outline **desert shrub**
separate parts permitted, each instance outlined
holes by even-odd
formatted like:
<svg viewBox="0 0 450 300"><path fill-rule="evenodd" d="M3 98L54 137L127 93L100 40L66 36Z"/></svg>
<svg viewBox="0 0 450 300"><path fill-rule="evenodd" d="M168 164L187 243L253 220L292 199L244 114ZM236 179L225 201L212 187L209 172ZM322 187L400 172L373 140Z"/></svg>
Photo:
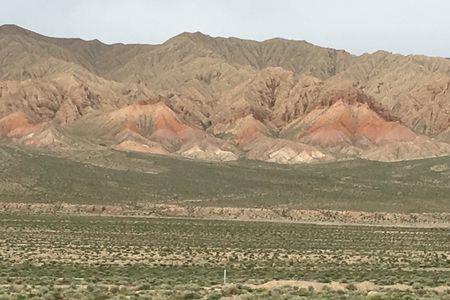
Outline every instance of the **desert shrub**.
<svg viewBox="0 0 450 300"><path fill-rule="evenodd" d="M241 292L240 286L234 284L232 285L226 286L223 288L222 289L222 295L227 297L236 295L240 295L242 291Z"/></svg>
<svg viewBox="0 0 450 300"><path fill-rule="evenodd" d="M149 290L150 288L150 284L146 283L144 283L140 284L137 288L137 290Z"/></svg>
<svg viewBox="0 0 450 300"><path fill-rule="evenodd" d="M310 296L313 292L315 290L304 289L306 288L301 288L296 291L296 293L297 295L302 296Z"/></svg>
<svg viewBox="0 0 450 300"><path fill-rule="evenodd" d="M222 294L220 293L214 292L216 293L211 294L207 296L207 300L219 300L222 296Z"/></svg>
<svg viewBox="0 0 450 300"><path fill-rule="evenodd" d="M200 299L201 297L201 295L195 292L191 291L187 291L182 293L178 296L175 298L182 300L187 300Z"/></svg>
<svg viewBox="0 0 450 300"><path fill-rule="evenodd" d="M53 300L57 299L55 294L53 293L55 292L50 291L46 293L43 297L44 300Z"/></svg>
<svg viewBox="0 0 450 300"><path fill-rule="evenodd" d="M424 288L422 284L420 283L415 282L415 283L412 284L412 288L415 290L419 290Z"/></svg>
<svg viewBox="0 0 450 300"><path fill-rule="evenodd" d="M17 296L16 294L16 299L19 300L26 300L27 299L27 295L25 294L18 294Z"/></svg>

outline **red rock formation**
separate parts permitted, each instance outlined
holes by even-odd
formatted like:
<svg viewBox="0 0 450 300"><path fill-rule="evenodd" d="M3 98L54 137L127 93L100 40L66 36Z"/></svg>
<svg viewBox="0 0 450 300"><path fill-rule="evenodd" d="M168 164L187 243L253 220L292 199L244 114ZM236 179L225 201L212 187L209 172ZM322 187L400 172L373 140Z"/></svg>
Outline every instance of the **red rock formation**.
<svg viewBox="0 0 450 300"><path fill-rule="evenodd" d="M0 137L20 138L34 132L39 130L43 126L40 124L34 124L30 122L28 118L24 113L20 112L16 112L9 115L1 119L0 120Z"/></svg>

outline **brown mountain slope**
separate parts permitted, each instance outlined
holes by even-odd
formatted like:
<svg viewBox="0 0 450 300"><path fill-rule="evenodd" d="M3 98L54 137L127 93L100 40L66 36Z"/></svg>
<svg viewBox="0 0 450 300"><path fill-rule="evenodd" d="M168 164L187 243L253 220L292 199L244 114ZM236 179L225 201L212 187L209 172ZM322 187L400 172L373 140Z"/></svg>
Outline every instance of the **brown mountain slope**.
<svg viewBox="0 0 450 300"><path fill-rule="evenodd" d="M165 104L159 99L151 101L141 101L119 109L108 112L89 114L67 127L73 135L82 136L88 139L106 141L118 150L163 154L176 153L186 157L217 161L237 159L233 148L225 142L212 136L201 130L187 125Z"/></svg>
<svg viewBox="0 0 450 300"><path fill-rule="evenodd" d="M436 58L421 56L403 56L380 51L373 54L367 54L356 58L352 65L344 71L333 78L338 81L345 79L350 80L383 107L413 130L419 133L435 136L450 126L450 95L448 90L450 82L450 60L442 58Z"/></svg>
<svg viewBox="0 0 450 300"><path fill-rule="evenodd" d="M272 39L261 42L231 38L222 38L220 37L214 38L196 31L196 33L183 33L167 41L163 46L170 47L174 45L179 48L183 49L189 45L194 45L203 49L209 56L221 58L228 63L233 65L250 66L255 69L263 69L269 67L280 67L297 73L307 74L324 79L328 78L338 73L346 68L355 57L344 51L324 48L316 46L304 41L300 41L280 39Z"/></svg>
<svg viewBox="0 0 450 300"><path fill-rule="evenodd" d="M338 100L329 106L316 108L305 116L294 121L286 127L282 134L304 142L324 147L329 147L351 145L361 147L369 147L373 145L377 145L394 142L410 141L414 139L416 135L408 128L396 122L391 122L387 121L370 109L366 103L349 103L345 98Z"/></svg>
<svg viewBox="0 0 450 300"><path fill-rule="evenodd" d="M154 94L148 89L143 89L134 86L108 81L85 71L81 73L72 70L55 74L45 79L30 79L22 81L0 81L0 115L4 116L17 111L21 111L25 113L33 119L44 121L55 120L62 124L73 122L80 117L91 111L119 107L133 102L137 99L150 97Z"/></svg>
<svg viewBox="0 0 450 300"><path fill-rule="evenodd" d="M449 154L447 144L434 140L448 141L450 122L450 60L420 56L403 56L383 52L354 56L343 51L318 47L303 41L273 39L261 42L231 38L215 38L199 33L183 33L160 45L106 45L97 40L65 39L46 37L13 25L0 25L0 137L39 147L78 147L85 144L105 144L119 150L178 155L197 159L228 160L244 157L284 163L310 162L353 157L381 160L398 160Z"/></svg>

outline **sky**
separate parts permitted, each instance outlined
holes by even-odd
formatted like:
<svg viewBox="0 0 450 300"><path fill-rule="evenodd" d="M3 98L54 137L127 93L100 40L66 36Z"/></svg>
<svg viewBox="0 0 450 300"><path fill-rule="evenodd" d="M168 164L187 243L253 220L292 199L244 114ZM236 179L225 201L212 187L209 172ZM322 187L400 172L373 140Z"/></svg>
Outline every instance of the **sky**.
<svg viewBox="0 0 450 300"><path fill-rule="evenodd" d="M133 43L158 44L182 32L192 32L199 31L212 36L234 37L258 40L263 40L277 37L307 41L320 46L346 50L354 54L384 50L396 53L450 57L450 0L264 0L16 0L0 0L0 24L15 24L48 36L63 37L79 37L87 40L98 39L106 43Z"/></svg>

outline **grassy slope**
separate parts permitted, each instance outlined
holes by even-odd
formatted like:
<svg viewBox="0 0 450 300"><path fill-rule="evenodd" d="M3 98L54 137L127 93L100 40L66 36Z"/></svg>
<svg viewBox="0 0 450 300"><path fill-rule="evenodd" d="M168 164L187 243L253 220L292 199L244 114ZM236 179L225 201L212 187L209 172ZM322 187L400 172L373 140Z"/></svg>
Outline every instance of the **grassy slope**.
<svg viewBox="0 0 450 300"><path fill-rule="evenodd" d="M0 146L0 201L35 202L55 202L113 204L111 203L162 202L193 200L200 200L196 205L230 206L243 207L283 205L308 209L336 209L373 211L420 212L450 212L450 170L438 171L431 170L433 166L442 165L450 166L450 157L393 163L372 162L360 160L313 165L284 166L252 161L244 161L228 163L209 163L163 157L114 152L94 153L79 153L71 155L72 159L60 158L33 151ZM110 168L94 166L99 164Z"/></svg>

